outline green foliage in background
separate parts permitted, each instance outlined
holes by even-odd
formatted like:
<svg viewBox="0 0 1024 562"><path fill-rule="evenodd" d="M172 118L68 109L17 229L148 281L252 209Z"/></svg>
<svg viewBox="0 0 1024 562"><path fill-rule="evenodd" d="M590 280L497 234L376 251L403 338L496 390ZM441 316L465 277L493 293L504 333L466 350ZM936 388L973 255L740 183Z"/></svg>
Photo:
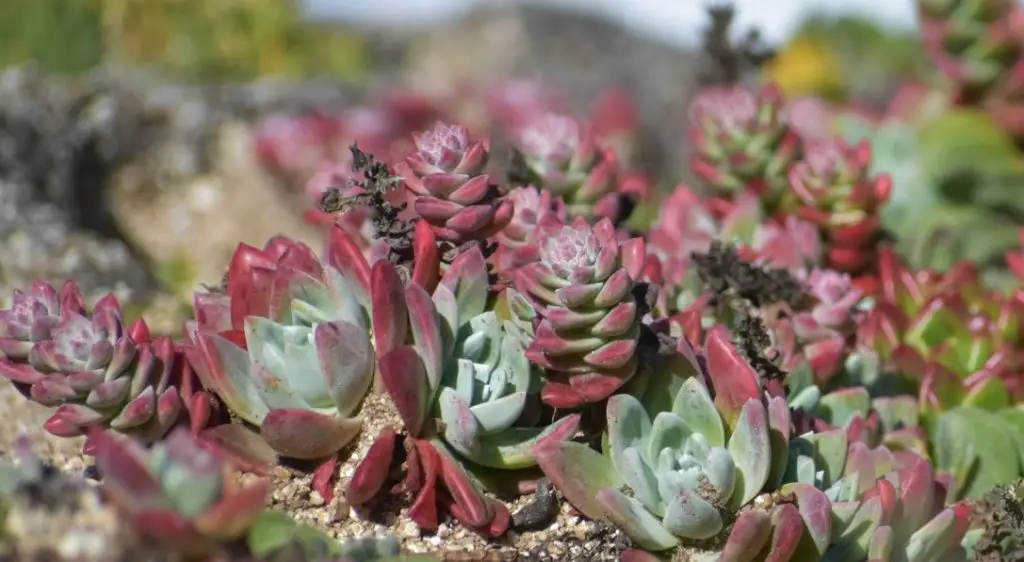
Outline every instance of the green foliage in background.
<svg viewBox="0 0 1024 562"><path fill-rule="evenodd" d="M48 71L60 73L75 73L87 70L100 62L103 55L103 39L100 13L87 2L75 0L1 0L0 5L0 67L33 61Z"/></svg>
<svg viewBox="0 0 1024 562"><path fill-rule="evenodd" d="M358 76L364 65L362 37L357 33L340 29L311 25L301 21L294 0L5 0L0 3L0 60L6 65L35 61L46 71L68 73L82 72L104 60L157 68L181 79L204 81L240 80L269 75L288 77L325 76L348 78Z"/></svg>
<svg viewBox="0 0 1024 562"><path fill-rule="evenodd" d="M926 76L933 67L924 54L918 35L912 31L898 31L882 27L870 20L855 16L840 17L817 15L808 18L790 41L790 45L805 48L811 45L821 49L819 56L838 63L838 68L820 67L829 71L820 81L820 89L790 93L816 94L836 100L852 97L865 97L884 96L892 85ZM784 47L781 54L785 55L788 47ZM839 84L832 84L835 79Z"/></svg>

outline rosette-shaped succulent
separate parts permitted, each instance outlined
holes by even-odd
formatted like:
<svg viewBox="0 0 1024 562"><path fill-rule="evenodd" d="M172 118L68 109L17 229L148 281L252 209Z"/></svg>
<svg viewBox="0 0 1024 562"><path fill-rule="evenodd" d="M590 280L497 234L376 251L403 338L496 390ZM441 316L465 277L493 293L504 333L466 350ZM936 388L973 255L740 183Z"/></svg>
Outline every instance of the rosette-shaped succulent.
<svg viewBox="0 0 1024 562"><path fill-rule="evenodd" d="M512 202L505 197L487 174L483 173L489 157L488 151L482 142L471 140L469 131L465 127L438 122L431 130L414 135L416 152L404 160L409 173L403 173L405 185L416 195L413 205L417 213L432 226L437 238L458 246L471 241L483 241L503 229L512 219L514 211Z"/></svg>
<svg viewBox="0 0 1024 562"><path fill-rule="evenodd" d="M859 275L870 269L877 259L876 249L881 228L880 209L889 199L892 188L892 180L888 174L870 176L871 148L867 140L853 145L838 137L812 140L806 144L803 159L789 169L789 183L797 201L792 201L790 211L819 226L826 241L827 266L850 275Z"/></svg>
<svg viewBox="0 0 1024 562"><path fill-rule="evenodd" d="M922 34L927 52L942 72L960 87L960 94L964 102L976 103L992 91L1021 61L1022 50L1019 31L1022 15L1021 7L1011 0L918 0L917 4L922 23Z"/></svg>
<svg viewBox="0 0 1024 562"><path fill-rule="evenodd" d="M84 435L94 426L110 427L146 442L161 439L176 423L185 422L197 430L206 425L211 413L210 399L203 391L170 337L152 338L144 319L125 327L121 308L115 296L110 294L100 300L90 313L86 311L81 295L73 282L65 283L59 291L42 281L36 281L29 292L15 291L11 309L0 311L0 372L28 397L41 404L57 408L44 425L47 430L56 436L73 437Z"/></svg>
<svg viewBox="0 0 1024 562"><path fill-rule="evenodd" d="M262 512L270 487L269 482L261 481L244 486L240 484L231 467L221 462L185 431L176 430L148 451L136 442L97 430L93 437L96 448L97 467L102 477L102 486L108 498L126 514L131 524L146 538L172 547L175 551L195 556L210 553L219 545L242 537Z"/></svg>
<svg viewBox="0 0 1024 562"><path fill-rule="evenodd" d="M644 264L644 243L642 237L620 242L610 221L605 218L592 227L582 216L567 225L549 217L539 225L540 247L538 260L519 268L515 273L515 284L518 290L535 300L541 320L527 354L532 362L547 369L551 375L542 392L544 402L557 408L571 408L607 398L633 376L637 370L640 312L632 291L642 272Z"/></svg>
<svg viewBox="0 0 1024 562"><path fill-rule="evenodd" d="M539 253L539 232L538 225L543 217L550 214L562 221L567 220L567 210L563 201L546 190L539 190L532 186L514 188L507 196L514 206L514 214L510 223L495 236L498 246L494 259L499 270L508 272L522 265L536 260Z"/></svg>
<svg viewBox="0 0 1024 562"><path fill-rule="evenodd" d="M625 208L620 195L620 165L613 149L600 146L597 137L584 125L571 115L548 113L534 119L532 123L520 131L516 145L529 178L534 185L564 200L570 215L608 218L615 222L625 217Z"/></svg>
<svg viewBox="0 0 1024 562"><path fill-rule="evenodd" d="M263 251L244 245L238 247L227 277L227 294L196 295L196 323L188 328L186 353L206 387L216 392L235 415L258 428L263 439L280 455L301 459L329 458L358 434L362 419L354 415L372 383L376 356L371 340L370 269L355 243L340 226L332 227L323 263L307 245L281 238L273 239Z"/></svg>
<svg viewBox="0 0 1024 562"><path fill-rule="evenodd" d="M373 287L375 308L375 341L379 352L379 378L404 424L404 435L388 427L378 436L348 484L346 499L353 505L365 504L384 490L399 446L406 448L405 477L401 487L415 498L408 514L422 528L437 529L440 508L445 508L465 525L491 537L505 533L511 518L505 506L486 497L456 460L456 455L496 469L522 468L536 465L530 450L541 439L568 438L578 430L579 416L569 416L545 427L535 427L537 419L530 420L527 405L536 399L535 376L523 354L527 338L512 321L501 322L489 308L486 263L479 248L472 248L458 255L432 294L415 282L404 287L393 265L380 260L373 266Z"/></svg>
<svg viewBox="0 0 1024 562"><path fill-rule="evenodd" d="M851 348L852 336L856 328L855 308L864 293L854 286L849 276L832 270L815 269L807 280L808 291L813 300L807 310L794 311L791 316L782 318L772 323L771 327L776 339L776 346L783 358L782 368L788 371L797 370L805 361L818 382L826 382L839 372Z"/></svg>
<svg viewBox="0 0 1024 562"><path fill-rule="evenodd" d="M739 191L750 190L761 196L769 215L773 215L788 188L786 174L789 167L800 156L800 140L796 131L789 125L781 92L775 84L767 84L757 94L741 86L718 86L702 89L690 108L690 124L689 135L696 148L696 154L691 162L692 170L720 194L730 196Z"/></svg>
<svg viewBox="0 0 1024 562"><path fill-rule="evenodd" d="M753 369L730 343L728 332L720 327L710 331L704 352L699 354L682 338L677 351L692 376L677 378L674 372L662 374L664 378L646 391L642 400L626 394L612 396L607 407L608 431L604 456L577 442L541 442L535 451L543 471L581 512L593 518L610 520L621 527L639 546L653 551L674 548L682 539L708 539L725 530L723 515L733 513L756 497L765 486L776 487L786 466L790 421L788 408L783 398L766 398Z"/></svg>
<svg viewBox="0 0 1024 562"><path fill-rule="evenodd" d="M883 445L891 451L911 451L923 457L928 457L927 435L921 424L916 399L907 395L872 398L865 387L844 388L822 395L820 388L811 384L809 379L801 388L801 382L793 380L800 373L792 373L790 381L790 403L794 410L794 425L797 430L815 431L820 433L837 428L845 429L848 442L860 442L872 448Z"/></svg>
<svg viewBox="0 0 1024 562"><path fill-rule="evenodd" d="M859 469L873 485L858 494L850 493L850 488L825 494L809 484L788 484L767 500L775 505L754 507L739 516L722 551L720 562L810 561L815 560L863 560L890 562L967 561L967 553L961 543L968 529L971 510L965 503L945 508L944 488L935 482L931 465L921 457L897 468L874 462L867 456L862 456Z"/></svg>

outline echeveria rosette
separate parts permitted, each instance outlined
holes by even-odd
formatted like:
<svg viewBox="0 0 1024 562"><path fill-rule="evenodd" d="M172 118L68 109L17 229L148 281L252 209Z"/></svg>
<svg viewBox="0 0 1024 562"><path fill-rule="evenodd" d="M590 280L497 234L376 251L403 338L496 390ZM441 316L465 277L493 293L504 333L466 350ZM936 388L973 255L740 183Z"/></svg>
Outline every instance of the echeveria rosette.
<svg viewBox="0 0 1024 562"><path fill-rule="evenodd" d="M373 266L374 322L380 380L403 422L404 433L388 427L377 437L348 484L347 499L352 505L364 504L383 492L398 447L406 448L406 468L402 488L414 497L408 514L422 529L437 529L441 510L447 510L466 526L488 536L499 536L507 530L511 518L506 506L487 497L459 463L459 458L496 469L515 469L536 465L530 450L541 439L567 438L577 431L579 416L570 416L546 427L516 426L526 418L526 404L535 398L536 375L522 353L528 338L511 319L500 323L496 313L488 309L490 301L486 262L478 246L459 253L432 294L415 281L403 287L394 265L380 260Z"/></svg>
<svg viewBox="0 0 1024 562"><path fill-rule="evenodd" d="M484 171L490 155L482 142L473 140L465 127L437 122L432 130L413 135L417 151L404 160L409 173L403 173L404 184L415 194L413 206L419 216L431 225L437 238L457 246L474 241L484 241L503 229L513 219L514 205L498 188Z"/></svg>
<svg viewBox="0 0 1024 562"><path fill-rule="evenodd" d="M546 113L533 119L531 123L520 131L516 140L516 145L534 185L563 199L571 216L610 218L614 223L626 217L620 191L620 165L614 149L600 146L597 138L588 127L569 114Z"/></svg>
<svg viewBox="0 0 1024 562"><path fill-rule="evenodd" d="M787 210L819 226L826 241L826 263L830 268L853 275L861 275L868 271L877 260L876 248L881 230L881 208L889 199L892 189L892 178L887 174L871 175L869 171L871 160L871 148L867 140L851 145L844 138L812 139L805 145L803 158L789 169L788 177L791 190Z"/></svg>
<svg viewBox="0 0 1024 562"><path fill-rule="evenodd" d="M331 228L326 258L322 263L307 246L278 238L268 248L287 247L280 260L245 246L239 248L228 272L226 294L197 296L197 321L188 327L186 353L206 387L216 392L235 416L259 428L260 437L280 456L311 460L328 459L323 470L331 472L337 460L335 453L354 438L362 425L355 412L372 385L376 356L371 340L370 267L348 235L339 225Z"/></svg>
<svg viewBox="0 0 1024 562"><path fill-rule="evenodd" d="M604 219L592 226L581 216L568 225L549 217L539 224L540 250L537 261L516 269L514 280L516 288L534 301L541 320L527 354L531 362L547 369L549 378L542 391L543 402L558 408L573 408L607 398L633 376L637 371L640 311L632 291L644 268L644 241L640 237L620 242L610 220Z"/></svg>
<svg viewBox="0 0 1024 562"><path fill-rule="evenodd" d="M15 291L11 309L0 311L0 373L12 382L23 394L42 405L57 408L43 426L52 434L63 437L85 436L92 427L109 427L148 443L162 438L174 425L183 422L198 430L210 420L211 405L170 337L152 338L144 319L125 327L121 307L113 293L103 297L89 313L74 282L65 283L59 291L42 281L36 281L29 292Z"/></svg>
<svg viewBox="0 0 1024 562"><path fill-rule="evenodd" d="M538 225L543 217L550 214L562 221L567 220L567 210L564 202L549 191L530 186L525 186L512 189L507 196L514 206L514 215L508 225L495 235L494 239L498 244L497 250L493 258L499 271L510 272L519 266L536 260L539 250Z"/></svg>
<svg viewBox="0 0 1024 562"><path fill-rule="evenodd" d="M607 409L608 431L604 455L576 442L542 442L535 450L542 469L574 506L589 517L610 520L622 528L638 546L651 550L668 550L684 539L709 539L725 530L723 515L734 513L752 501L766 486L771 489L778 484L785 468L790 425L789 410L783 398L766 398L753 369L730 343L728 332L719 326L710 331L704 352L696 351L680 338L677 353L695 375L678 378L673 371L662 374L669 381L661 380L640 399L624 393L610 398ZM670 390L671 404L654 405L665 400L665 390Z"/></svg>
<svg viewBox="0 0 1024 562"><path fill-rule="evenodd" d="M738 85L707 87L699 92L690 109L689 136L696 148L696 154L691 161L692 170L722 196L731 197L741 191L750 190L762 197L769 215L774 215L788 187L786 173L789 167L800 155L801 144L797 132L789 125L782 94L775 84L767 84L757 93Z"/></svg>
<svg viewBox="0 0 1024 562"><path fill-rule="evenodd" d="M187 555L200 556L211 553L219 547L244 536L263 510L270 488L269 482L262 480L242 486L231 466L223 463L213 454L205 449L202 443L179 428L148 450L132 440L98 430L90 437L96 445L96 465L102 477L101 485L107 497L126 514L128 522L143 536Z"/></svg>
<svg viewBox="0 0 1024 562"><path fill-rule="evenodd" d="M810 484L795 483L784 485L776 496L776 504L767 509L757 506L739 515L722 550L720 562L748 561L752 562L822 560L864 560L887 562L967 561L967 552L961 544L968 530L971 508L964 503L945 508L944 487L936 484L930 463L917 457L911 464L892 469L881 467L882 477L866 478L874 484L857 494L850 485L823 493ZM871 474L876 465L868 453L857 457L860 474Z"/></svg>
<svg viewBox="0 0 1024 562"><path fill-rule="evenodd" d="M872 448L883 446L898 455L903 451L908 451L926 458L929 456L927 434L921 422L915 397L908 395L872 397L866 387L841 388L823 395L820 388L812 384L810 377L803 381L796 380L800 373L794 373L790 381L790 404L793 409L794 428L799 432L808 431L823 433L836 428L845 430L848 443L860 442Z"/></svg>

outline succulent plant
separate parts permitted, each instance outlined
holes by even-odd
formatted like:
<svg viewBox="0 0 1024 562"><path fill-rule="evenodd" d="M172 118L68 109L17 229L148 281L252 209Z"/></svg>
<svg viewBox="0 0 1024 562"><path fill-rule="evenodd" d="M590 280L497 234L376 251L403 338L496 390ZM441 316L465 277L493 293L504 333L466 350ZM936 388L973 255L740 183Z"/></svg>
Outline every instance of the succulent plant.
<svg viewBox="0 0 1024 562"><path fill-rule="evenodd" d="M625 530L637 545L650 550L665 550L678 545L681 539L709 539L725 529L723 514L733 513L754 499L766 485L776 485L785 467L790 422L788 407L783 398L765 398L755 371L730 343L728 331L721 327L710 330L703 353L696 352L683 337L679 340L677 352L694 374L674 385L675 394L670 406L653 407L628 394L612 396L607 407L608 431L604 456L577 442L541 442L535 450L540 466L578 510L595 519L609 519ZM651 395L653 400L665 400L661 385Z"/></svg>
<svg viewBox="0 0 1024 562"><path fill-rule="evenodd" d="M73 282L66 282L59 291L43 281L36 281L29 292L15 291L10 309L0 311L0 373L8 379L25 395L38 403L57 408L44 425L50 433L63 437L83 436L93 427L109 427L147 442L159 440L176 424L184 423L197 430L206 425L212 414L212 403L170 337L152 338L144 319L125 327L121 308L115 296L110 294L100 300L90 313L86 311L81 294Z"/></svg>
<svg viewBox="0 0 1024 562"><path fill-rule="evenodd" d="M918 0L917 4L922 23L922 36L928 53L938 68L960 88L960 95L966 102L977 102L991 92L1020 63L1022 52L1017 27L1022 16L1020 6L1009 0Z"/></svg>
<svg viewBox="0 0 1024 562"><path fill-rule="evenodd" d="M498 246L494 259L499 270L507 272L537 259L540 247L537 226L545 215L551 214L561 221L567 220L567 210L563 201L546 190L539 190L533 186L517 187L509 192L508 199L514 204L514 215L509 224L494 236Z"/></svg>
<svg viewBox="0 0 1024 562"><path fill-rule="evenodd" d="M701 90L691 106L689 136L696 149L696 154L691 161L691 169L718 193L727 197L744 190L752 191L761 197L770 216L775 213L782 198L789 188L786 174L791 164L800 156L801 145L798 133L789 125L782 94L776 85L768 84L756 93L737 85L708 87Z"/></svg>
<svg viewBox="0 0 1024 562"><path fill-rule="evenodd" d="M466 525L492 537L505 533L511 519L506 506L485 496L449 450L475 463L500 469L522 468L536 465L530 450L538 440L570 437L578 428L578 416L570 416L545 427L516 427L516 422L527 418L528 403L536 398L534 391L536 375L523 354L528 338L513 321L500 322L495 312L489 310L486 262L478 246L458 255L431 295L415 281L404 287L393 265L378 260L372 273L375 308L375 337L379 356L379 376L404 425L405 434L400 436L390 427L378 436L350 481L346 498L354 505L364 504L379 494L387 482L388 470L401 447L406 448L406 476L403 487L416 496L409 514L422 528L437 529L439 500L445 502L449 511Z"/></svg>
<svg viewBox="0 0 1024 562"><path fill-rule="evenodd" d="M516 288L534 301L541 320L526 355L532 362L547 369L550 376L542 391L544 402L557 408L572 408L607 398L633 376L637 371L640 309L632 290L639 280L644 264L644 243L641 237L620 242L610 221L604 218L593 227L581 216L568 225L548 216L539 225L539 235L542 240L537 260L516 270L514 280Z"/></svg>
<svg viewBox="0 0 1024 562"><path fill-rule="evenodd" d="M940 412L961 404L976 405L989 409L1004 408L1022 396L1021 357L1021 302L984 285L974 265L962 262L948 272L911 271L891 249L882 249L879 262L881 290L871 312L859 328L860 345L889 361L899 373L915 382L922 411Z"/></svg>
<svg viewBox="0 0 1024 562"><path fill-rule="evenodd" d="M376 354L370 335L376 320L372 304L370 268L355 242L339 225L331 228L323 262L304 244L283 238L273 238L262 251L245 244L238 246L227 275L225 293L198 293L195 298L196 321L188 325L186 354L206 386L217 394L238 418L259 428L260 437L279 455L300 459L327 459L321 470L332 473L337 452L355 438L363 424L356 412L372 384ZM330 498L329 488L320 492Z"/></svg>
<svg viewBox="0 0 1024 562"><path fill-rule="evenodd" d="M821 227L826 243L827 265L833 269L853 275L863 275L877 260L875 250L881 230L880 208L889 199L892 189L892 179L886 174L870 176L871 146L866 140L853 145L840 138L813 139L805 145L803 158L789 169L789 182L799 203L791 203L791 211Z"/></svg>
<svg viewBox="0 0 1024 562"><path fill-rule="evenodd" d="M915 397L909 395L872 397L866 387L854 387L844 388L822 395L820 388L812 384L799 389L795 388L791 379L791 392L790 403L794 410L794 424L796 428L821 433L837 428L845 429L848 442L860 442L872 448L883 446L894 452L911 451L925 458L929 457L928 436L921 422Z"/></svg>
<svg viewBox="0 0 1024 562"><path fill-rule="evenodd" d="M109 499L118 506L141 535L152 541L171 546L176 551L189 554L199 554L212 551L221 544L243 537L260 514L269 492L269 482L261 481L243 486L237 480L231 466L220 462L217 457L203 448L202 444L182 429L175 430L163 441L147 451L136 442L96 429L93 434L96 451L97 468L102 476L102 486Z"/></svg>
<svg viewBox="0 0 1024 562"><path fill-rule="evenodd" d="M946 508L933 482L930 463L918 458L912 465L893 471L878 480L855 501L843 501L842 494L831 497L809 484L784 485L777 496L785 499L767 509L757 507L741 514L735 524L719 558L720 562L750 561L861 560L914 562L967 560L966 550L961 544L967 530L971 510L965 503Z"/></svg>
<svg viewBox="0 0 1024 562"><path fill-rule="evenodd" d="M832 270L815 269L807 280L808 291L813 300L806 310L795 311L789 316L780 318L771 323L771 328L776 340L776 346L783 359L782 366L784 370L793 372L805 361L819 382L825 383L840 371L846 358L852 350L852 337L856 329L857 307L864 292L854 286L849 276Z"/></svg>
<svg viewBox="0 0 1024 562"><path fill-rule="evenodd" d="M604 218L617 222L625 218L626 212L620 192L620 165L614 149L600 146L598 139L589 128L570 115L557 113L546 113L536 117L518 133L515 145L530 183L563 199L570 215Z"/></svg>
<svg viewBox="0 0 1024 562"><path fill-rule="evenodd" d="M469 131L465 127L437 122L432 130L414 135L416 153L404 159L409 173L403 173L405 185L416 195L413 206L422 219L432 226L437 238L459 246L472 241L484 241L503 229L513 219L514 204L503 195L484 172L490 154L482 142L471 140Z"/></svg>

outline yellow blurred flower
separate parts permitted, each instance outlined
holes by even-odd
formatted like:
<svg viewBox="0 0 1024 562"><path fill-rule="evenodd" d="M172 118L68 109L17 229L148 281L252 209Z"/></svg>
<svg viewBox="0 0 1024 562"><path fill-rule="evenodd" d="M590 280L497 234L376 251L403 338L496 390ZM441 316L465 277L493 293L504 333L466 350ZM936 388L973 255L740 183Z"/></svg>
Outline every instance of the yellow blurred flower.
<svg viewBox="0 0 1024 562"><path fill-rule="evenodd" d="M779 51L774 59L764 66L762 71L764 80L776 82L788 97L807 95L815 95L830 99L836 99L842 96L843 88L841 63L827 42L823 39L804 35L795 37L784 48Z"/></svg>

